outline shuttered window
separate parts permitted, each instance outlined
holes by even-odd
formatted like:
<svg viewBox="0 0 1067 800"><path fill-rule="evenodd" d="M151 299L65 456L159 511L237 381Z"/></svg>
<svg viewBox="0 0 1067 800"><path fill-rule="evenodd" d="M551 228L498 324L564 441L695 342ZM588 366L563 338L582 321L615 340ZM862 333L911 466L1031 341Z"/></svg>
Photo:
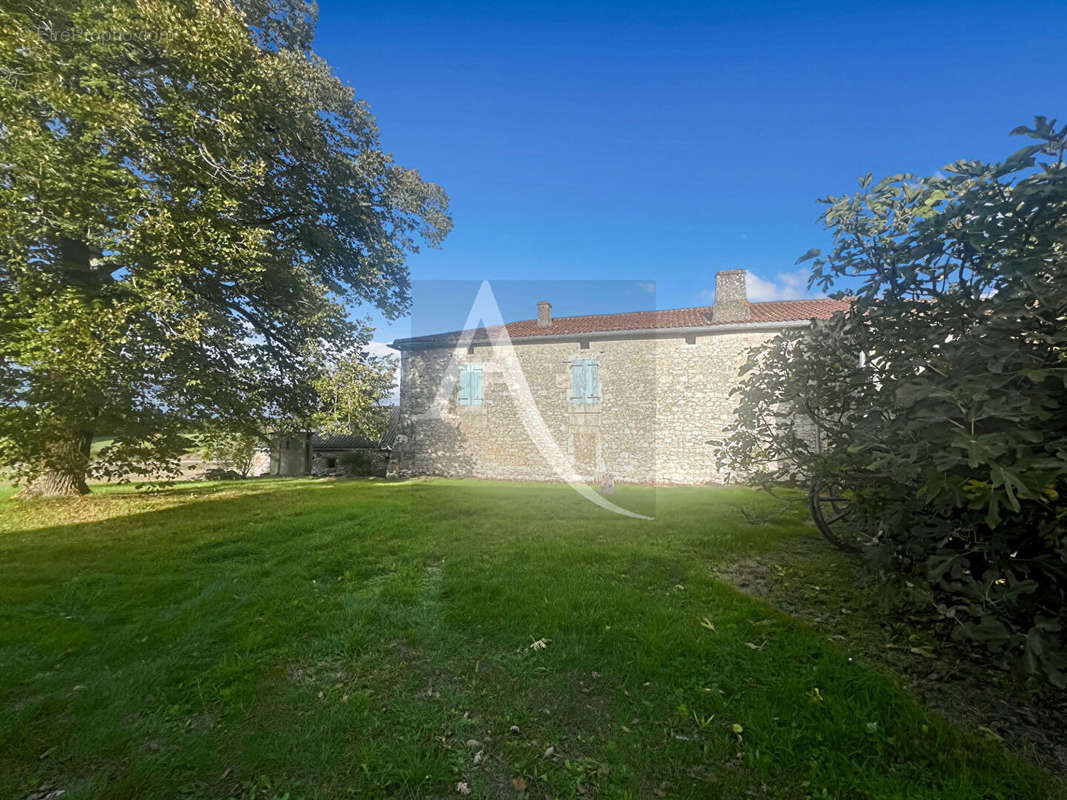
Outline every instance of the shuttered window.
<svg viewBox="0 0 1067 800"><path fill-rule="evenodd" d="M596 360L577 360L572 363L572 399L575 404L591 404L599 401L599 390L598 367Z"/></svg>
<svg viewBox="0 0 1067 800"><path fill-rule="evenodd" d="M459 387L459 401L461 405L470 406L477 406L482 405L483 399L482 376L482 364L465 364L460 366Z"/></svg>

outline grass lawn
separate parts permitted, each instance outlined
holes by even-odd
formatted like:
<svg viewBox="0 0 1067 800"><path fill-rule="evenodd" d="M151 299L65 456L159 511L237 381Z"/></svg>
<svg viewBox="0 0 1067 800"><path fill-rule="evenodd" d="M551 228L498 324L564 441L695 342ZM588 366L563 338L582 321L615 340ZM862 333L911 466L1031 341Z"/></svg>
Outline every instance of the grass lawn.
<svg viewBox="0 0 1067 800"><path fill-rule="evenodd" d="M73 500L0 503L0 797L144 798L500 797L1051 798L1064 796L1064 785L990 741L925 712L886 676L852 658L839 642L714 578L720 565L815 533L795 514L748 522L769 499L748 490L619 488L618 503L655 513L655 522L621 518L594 507L563 486L444 481L316 481L295 479L184 485L152 494L112 490Z"/></svg>

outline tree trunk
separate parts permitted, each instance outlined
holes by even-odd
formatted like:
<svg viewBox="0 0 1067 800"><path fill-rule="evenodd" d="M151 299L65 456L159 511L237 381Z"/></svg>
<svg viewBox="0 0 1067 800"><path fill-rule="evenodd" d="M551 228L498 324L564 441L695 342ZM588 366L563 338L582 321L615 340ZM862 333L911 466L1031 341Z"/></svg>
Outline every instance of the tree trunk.
<svg viewBox="0 0 1067 800"><path fill-rule="evenodd" d="M56 441L50 446L48 455L44 460L45 464L39 473L15 497L23 498L73 496L88 494L89 490L85 480L88 467L92 434L80 433Z"/></svg>

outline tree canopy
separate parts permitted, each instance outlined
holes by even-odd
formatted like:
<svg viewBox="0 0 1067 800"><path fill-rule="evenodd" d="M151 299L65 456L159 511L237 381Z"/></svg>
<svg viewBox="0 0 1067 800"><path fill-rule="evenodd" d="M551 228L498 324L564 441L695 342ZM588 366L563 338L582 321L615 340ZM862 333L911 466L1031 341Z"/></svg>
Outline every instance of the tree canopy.
<svg viewBox="0 0 1067 800"><path fill-rule="evenodd" d="M422 243L437 245L451 228L444 191L383 153L371 112L311 49L315 8L298 0L124 0L104 10L90 0L0 1L0 467L47 493L85 491L89 439L100 431L114 437L91 468L103 475L158 468L177 452L189 427L220 422L250 429L269 420L307 417L317 406L316 384L326 366L370 338L364 323L350 320L345 304L371 304L394 318L410 303L406 257Z"/></svg>

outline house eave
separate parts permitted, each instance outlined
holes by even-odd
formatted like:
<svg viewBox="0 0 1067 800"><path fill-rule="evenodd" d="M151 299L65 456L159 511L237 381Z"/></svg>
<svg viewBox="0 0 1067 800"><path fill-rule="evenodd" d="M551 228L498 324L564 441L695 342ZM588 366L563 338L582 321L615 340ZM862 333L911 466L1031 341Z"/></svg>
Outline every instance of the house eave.
<svg viewBox="0 0 1067 800"><path fill-rule="evenodd" d="M511 339L512 344L544 343L573 341L645 338L675 338L698 335L705 336L725 333L752 332L809 327L813 319L801 320L742 322L700 326L665 328L624 329L577 333L532 335ZM460 336L447 339L420 338L398 339L387 345L392 349L401 350L453 348L460 344ZM479 347L493 346L491 340L483 334L471 340L468 346Z"/></svg>

